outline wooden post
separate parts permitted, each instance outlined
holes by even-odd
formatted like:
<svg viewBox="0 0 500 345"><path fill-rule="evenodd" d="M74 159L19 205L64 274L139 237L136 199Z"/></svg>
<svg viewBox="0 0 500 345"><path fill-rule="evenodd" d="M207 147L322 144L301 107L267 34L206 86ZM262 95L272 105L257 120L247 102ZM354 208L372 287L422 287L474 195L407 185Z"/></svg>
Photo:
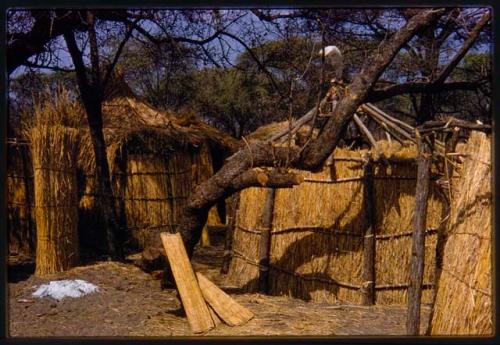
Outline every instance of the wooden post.
<svg viewBox="0 0 500 345"><path fill-rule="evenodd" d="M237 211L239 206L240 194L236 193L229 197L227 204L226 215L226 230L225 239L224 254L223 261L221 269L221 273L226 274L229 272L229 268L232 257L232 245L233 241L234 229L236 223L236 219Z"/></svg>
<svg viewBox="0 0 500 345"><path fill-rule="evenodd" d="M189 323L193 332L198 333L206 332L215 327L213 320L208 307L204 299L191 265L181 237L179 233L169 233L161 232L161 238L179 293Z"/></svg>
<svg viewBox="0 0 500 345"><path fill-rule="evenodd" d="M430 178L430 171L432 154L430 145L420 137L418 130L416 134L419 153L417 160L418 164L415 203L414 226L412 238L412 249L410 269L410 281L408 293L408 301L407 322L406 326L408 335L419 335L420 323L420 312L425 255L425 235L427 212L427 202L429 190Z"/></svg>
<svg viewBox="0 0 500 345"><path fill-rule="evenodd" d="M264 293L268 293L269 287L268 280L269 274L270 242L270 234L272 226L274 207L275 193L275 189L269 188L267 191L264 207L261 220L261 234L259 246L259 285L259 290Z"/></svg>
<svg viewBox="0 0 500 345"><path fill-rule="evenodd" d="M367 221L367 226L364 237L363 270L363 282L361 290L363 296L362 305L373 305L375 302L375 253L376 249L375 232L374 191L373 182L373 162L370 156L366 156L367 160L363 167L364 175L364 190L363 197L366 221Z"/></svg>

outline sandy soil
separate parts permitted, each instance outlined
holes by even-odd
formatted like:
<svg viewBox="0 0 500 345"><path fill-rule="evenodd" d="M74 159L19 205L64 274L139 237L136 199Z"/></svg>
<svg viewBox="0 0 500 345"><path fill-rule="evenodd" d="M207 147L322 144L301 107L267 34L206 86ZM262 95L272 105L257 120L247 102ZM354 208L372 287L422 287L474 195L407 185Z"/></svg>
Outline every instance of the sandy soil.
<svg viewBox="0 0 500 345"><path fill-rule="evenodd" d="M41 278L31 275L34 264L25 258L16 257L10 259L9 276L9 336L17 337L60 336L193 336L175 290L160 288L160 282L156 276L144 272L131 262L126 263L112 262L99 262L76 268L62 274ZM325 335L404 335L406 306L381 306L367 307L352 305L336 305L304 301L285 297L243 293L225 284L224 277L218 273L222 257L222 247L220 243L216 246L197 249L193 265L195 270L202 272L255 314L254 318L244 325L233 327L221 324L203 336L247 336L284 335L288 336ZM83 279L99 286L100 292L78 298L68 298L58 301L47 298L38 299L31 296L34 287L55 279ZM427 324L429 310L425 307L422 313L422 332Z"/></svg>

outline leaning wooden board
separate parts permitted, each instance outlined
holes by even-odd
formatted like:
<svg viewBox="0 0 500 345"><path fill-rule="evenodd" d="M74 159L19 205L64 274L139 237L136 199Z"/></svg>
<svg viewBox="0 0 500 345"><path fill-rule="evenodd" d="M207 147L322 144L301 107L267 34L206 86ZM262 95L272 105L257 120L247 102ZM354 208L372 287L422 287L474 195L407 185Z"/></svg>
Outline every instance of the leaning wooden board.
<svg viewBox="0 0 500 345"><path fill-rule="evenodd" d="M186 251L180 234L165 233L161 233L161 237L167 256L180 296L189 323L191 328L194 333L202 333L211 330L215 325L208 307L204 299L193 270Z"/></svg>
<svg viewBox="0 0 500 345"><path fill-rule="evenodd" d="M201 273L197 272L196 274L200 288L204 297L208 303L222 320L231 326L235 326L240 325L250 320L254 315L251 311L239 304L222 290L209 280Z"/></svg>

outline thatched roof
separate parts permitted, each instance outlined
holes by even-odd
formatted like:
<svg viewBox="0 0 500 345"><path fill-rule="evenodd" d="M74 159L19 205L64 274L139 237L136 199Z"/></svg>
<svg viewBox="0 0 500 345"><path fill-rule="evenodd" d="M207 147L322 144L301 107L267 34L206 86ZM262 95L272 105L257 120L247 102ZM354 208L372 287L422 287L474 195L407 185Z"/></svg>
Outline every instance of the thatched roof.
<svg viewBox="0 0 500 345"><path fill-rule="evenodd" d="M106 98L103 104L103 126L107 135L115 140L125 140L129 137L145 136L157 139L161 138L160 142L164 144L168 142L175 146L189 144L196 146L204 142L208 142L222 149L233 149L237 142L231 137L197 119L194 113L187 112L177 113L159 110L155 108L140 97L134 94L121 76L117 76L110 85L111 92L106 92Z"/></svg>
<svg viewBox="0 0 500 345"><path fill-rule="evenodd" d="M205 143L222 154L227 154L233 151L238 145L237 140L197 119L194 113L185 112L177 113L159 110L155 108L133 92L121 76L115 76L109 85L105 93L105 100L103 104L103 130L109 155L114 156L117 149L126 145L128 149L135 150L139 152L158 153L173 151L180 148L199 147ZM83 141L84 148L81 153L81 162L85 170L91 169L94 163L93 151L91 145L86 118L81 126L86 129Z"/></svg>

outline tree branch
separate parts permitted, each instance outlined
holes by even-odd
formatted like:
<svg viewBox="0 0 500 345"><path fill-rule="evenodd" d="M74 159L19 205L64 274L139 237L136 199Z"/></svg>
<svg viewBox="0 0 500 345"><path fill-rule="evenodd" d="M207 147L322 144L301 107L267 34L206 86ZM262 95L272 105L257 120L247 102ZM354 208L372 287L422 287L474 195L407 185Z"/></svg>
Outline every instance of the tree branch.
<svg viewBox="0 0 500 345"><path fill-rule="evenodd" d="M26 61L21 65L34 68L45 69L62 72L75 72L75 69L70 69L64 68L57 66L52 66L36 64L29 61Z"/></svg>
<svg viewBox="0 0 500 345"><path fill-rule="evenodd" d="M233 180L232 185L232 192L236 192L251 187L261 187L284 188L290 188L303 182L303 178L301 175L290 173L283 173L276 170L267 171L259 168L254 168L243 173Z"/></svg>
<svg viewBox="0 0 500 345"><path fill-rule="evenodd" d="M64 33L64 38L65 40L74 65L77 76L77 79L80 89L90 91L90 87L86 73L85 74L86 69L83 60L81 51L78 48L75 38L74 33L70 31Z"/></svg>
<svg viewBox="0 0 500 345"><path fill-rule="evenodd" d="M488 22L491 16L490 11L486 11L469 36L460 49L450 62L439 74L432 82L414 82L399 84L376 90L372 90L367 97L367 102L376 102L399 95L409 93L430 93L443 92L457 90L475 90L481 86L484 82L483 81L465 82L453 82L445 84L444 82L465 55L477 38L480 32Z"/></svg>
<svg viewBox="0 0 500 345"><path fill-rule="evenodd" d="M272 22L277 19L292 18L298 18L307 17L304 13L300 13L294 12L287 14L277 14L275 15L267 14L257 9L251 9L251 12L262 21Z"/></svg>
<svg viewBox="0 0 500 345"><path fill-rule="evenodd" d="M51 11L37 11L33 10L31 13L34 19L34 24L30 31L26 33L15 33L7 35L7 69L8 75L19 66L25 63L29 57L43 51L46 44L52 39L60 35L67 30L80 29L85 28L75 11L65 12L66 16L57 17L53 19L51 15Z"/></svg>
<svg viewBox="0 0 500 345"><path fill-rule="evenodd" d="M129 27L124 39L121 41L119 46L110 65L107 68L106 75L105 75L102 87L103 91L105 89L108 82L112 74L113 70L116 65L123 50L125 45L130 38L133 32L134 28L134 27L140 19L141 18L138 18L134 20L134 22Z"/></svg>
<svg viewBox="0 0 500 345"><path fill-rule="evenodd" d="M479 34L489 21L491 16L491 11L487 10L471 32L469 36L460 49L452 59L448 65L443 69L435 79L435 83L444 83L447 78L454 69L462 59L475 41L479 35Z"/></svg>
<svg viewBox="0 0 500 345"><path fill-rule="evenodd" d="M75 10L58 10L54 11L46 10L31 10L32 17L34 18L34 25L28 32L22 33L13 33L7 35L7 70L8 74L27 61L29 57L43 52L46 44L55 38L60 36L70 31L79 31L87 29L87 25L82 19L82 15L81 11ZM122 21L130 15L124 10L100 10L95 12L96 17L101 19L115 21ZM55 18L52 13L56 14Z"/></svg>
<svg viewBox="0 0 500 345"><path fill-rule="evenodd" d="M229 37L236 41L244 47L248 52L252 58L257 64L259 68L260 69L266 74L276 90L278 90L278 87L271 73L265 67L258 58L249 46L243 41L238 37L232 34L225 31L224 30L221 34Z"/></svg>
<svg viewBox="0 0 500 345"><path fill-rule="evenodd" d="M479 80L481 81L461 82L453 82L441 84L434 82L413 82L398 84L383 88L373 90L367 95L366 101L372 103L381 101L385 99L404 94L415 93L434 93L458 90L475 90L481 86L485 81Z"/></svg>
<svg viewBox="0 0 500 345"><path fill-rule="evenodd" d="M98 91L99 97L102 97L102 88L100 74L99 53L98 49L96 33L95 28L94 15L92 11L87 11L87 22L89 39L90 47L90 55L92 75L92 85L94 89Z"/></svg>

